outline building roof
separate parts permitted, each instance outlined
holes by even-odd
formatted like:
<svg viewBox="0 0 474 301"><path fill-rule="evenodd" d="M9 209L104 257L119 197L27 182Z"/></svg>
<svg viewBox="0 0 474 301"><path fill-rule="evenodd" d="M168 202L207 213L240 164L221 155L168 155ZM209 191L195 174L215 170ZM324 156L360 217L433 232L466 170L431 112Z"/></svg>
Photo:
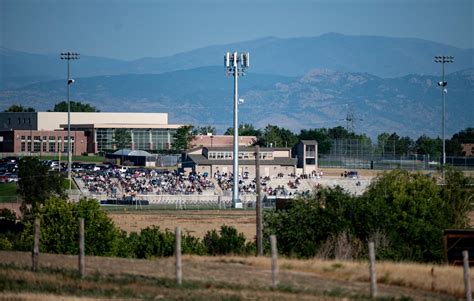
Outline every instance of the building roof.
<svg viewBox="0 0 474 301"><path fill-rule="evenodd" d="M94 123L92 124L71 124L72 128L99 128L125 128L130 129L128 128L139 129L177 129L182 126L178 124L155 124L133 123ZM66 124L60 124L59 126L64 129L69 126Z"/></svg>
<svg viewBox="0 0 474 301"><path fill-rule="evenodd" d="M184 161L188 160L193 162L198 165L233 165L233 160L211 159L206 158L203 154L188 154L186 159ZM276 157L272 160L260 160L260 165L281 165L292 166L296 165L296 158L282 157ZM239 165L255 165L255 160L245 160L239 159Z"/></svg>
<svg viewBox="0 0 474 301"><path fill-rule="evenodd" d="M316 140L302 140L299 142L302 142L304 144L318 144Z"/></svg>
<svg viewBox="0 0 474 301"><path fill-rule="evenodd" d="M112 154L116 155L133 156L147 156L145 157L154 156L146 151L140 150L122 149L120 150L118 150Z"/></svg>
<svg viewBox="0 0 474 301"><path fill-rule="evenodd" d="M227 146L229 147L203 147L205 148L209 151L233 151L233 147L231 146ZM261 147L260 150L260 152L265 151L263 152L272 151L291 151L291 148L275 148ZM254 152L255 151L255 147L251 146L246 147L240 146L239 147L239 152L242 151L250 151Z"/></svg>

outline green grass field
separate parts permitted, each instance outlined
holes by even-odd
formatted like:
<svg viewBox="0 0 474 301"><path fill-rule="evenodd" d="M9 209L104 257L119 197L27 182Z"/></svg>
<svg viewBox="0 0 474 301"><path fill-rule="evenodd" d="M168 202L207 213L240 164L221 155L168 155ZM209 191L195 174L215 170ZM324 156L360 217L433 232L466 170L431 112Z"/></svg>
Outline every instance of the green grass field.
<svg viewBox="0 0 474 301"><path fill-rule="evenodd" d="M0 184L0 203L11 202L17 200L17 184L12 182L13 183L4 183Z"/></svg>
<svg viewBox="0 0 474 301"><path fill-rule="evenodd" d="M105 157L101 156L73 156L72 159L73 162L80 162L101 163L104 161ZM66 162L67 162L67 155L62 155L60 159L57 155L55 156L41 156L41 160L57 160L61 159L61 161Z"/></svg>

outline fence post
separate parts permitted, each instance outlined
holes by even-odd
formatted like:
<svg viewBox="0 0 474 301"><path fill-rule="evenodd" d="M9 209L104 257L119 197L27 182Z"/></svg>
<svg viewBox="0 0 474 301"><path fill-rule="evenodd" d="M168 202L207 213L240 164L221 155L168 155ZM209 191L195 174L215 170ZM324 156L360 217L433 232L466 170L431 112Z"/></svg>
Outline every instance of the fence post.
<svg viewBox="0 0 474 301"><path fill-rule="evenodd" d="M34 226L34 238L33 242L32 261L32 268L33 272L38 270L39 256L39 252L40 234L40 220L37 216L35 219Z"/></svg>
<svg viewBox="0 0 474 301"><path fill-rule="evenodd" d="M80 218L79 221L79 256L78 260L79 270L80 277L83 278L85 277L85 241L84 222L84 218Z"/></svg>
<svg viewBox="0 0 474 301"><path fill-rule="evenodd" d="M472 301L472 296L470 280L469 263L469 255L467 250L465 250L462 252L463 256L464 276L464 283L466 300L468 301Z"/></svg>
<svg viewBox="0 0 474 301"><path fill-rule="evenodd" d="M375 253L374 242L369 242L369 258L370 262L369 266L370 276L370 294L371 298L375 298L377 295L376 271L375 262Z"/></svg>
<svg viewBox="0 0 474 301"><path fill-rule="evenodd" d="M270 236L271 248L271 252L272 256L271 260L272 266L272 287L275 288L278 286L278 272L277 253L277 242L275 234Z"/></svg>
<svg viewBox="0 0 474 301"><path fill-rule="evenodd" d="M260 161L259 154L260 152L259 147L257 144L255 153L256 161L256 197L256 236L257 252L257 256L263 256L262 235L262 207L261 198L260 175Z"/></svg>
<svg viewBox="0 0 474 301"><path fill-rule="evenodd" d="M176 277L177 285L181 285L182 283L182 270L181 251L181 230L179 226L178 225L175 229L175 242L176 270Z"/></svg>

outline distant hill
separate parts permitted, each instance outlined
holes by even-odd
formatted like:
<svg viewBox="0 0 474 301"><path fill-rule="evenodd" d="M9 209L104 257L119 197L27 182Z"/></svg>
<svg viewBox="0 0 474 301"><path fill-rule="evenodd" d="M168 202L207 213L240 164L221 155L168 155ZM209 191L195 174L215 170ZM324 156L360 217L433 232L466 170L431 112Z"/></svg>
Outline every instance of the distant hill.
<svg viewBox="0 0 474 301"><path fill-rule="evenodd" d="M105 75L138 74L156 74L179 70L194 69L199 67L223 65L223 56L226 51L249 51L251 55L251 72L258 73L276 74L284 76L301 76L313 69L328 69L344 72L365 72L381 77L397 77L409 74L439 74L441 67L432 60L435 55L451 55L455 57L455 62L449 65L448 70L452 72L474 67L474 49L462 49L439 43L413 38L397 38L370 36L355 36L330 33L315 37L287 38L284 39L272 37L223 45L210 46L170 56L158 58L144 58L132 61L126 61L82 55L80 60L71 64L73 77L85 77ZM65 78L66 69L65 62L59 59L59 53L50 55L32 54L0 47L0 89L9 89L44 80Z"/></svg>
<svg viewBox="0 0 474 301"><path fill-rule="evenodd" d="M356 122L356 131L375 136L384 131L417 137L424 133L434 136L441 135L441 94L437 86L438 76L412 75L386 79L365 73L349 73L315 68L301 77L290 77L250 72L239 81L240 95L244 102L239 108L239 120L263 127L268 123L275 124L297 131L302 128L345 126L344 119L350 106L359 118L364 120ZM168 112L172 123L189 123L197 125L213 125L222 130L232 125L233 79L225 76L222 67L204 67L160 74L135 74L78 78L71 91L72 100L90 103L102 111L159 112ZM473 125L474 68L447 74L448 87L447 102L447 129L450 134ZM34 107L38 110L46 110L65 98L66 90L63 79L33 84L20 88L0 91L0 109L4 109L15 103Z"/></svg>

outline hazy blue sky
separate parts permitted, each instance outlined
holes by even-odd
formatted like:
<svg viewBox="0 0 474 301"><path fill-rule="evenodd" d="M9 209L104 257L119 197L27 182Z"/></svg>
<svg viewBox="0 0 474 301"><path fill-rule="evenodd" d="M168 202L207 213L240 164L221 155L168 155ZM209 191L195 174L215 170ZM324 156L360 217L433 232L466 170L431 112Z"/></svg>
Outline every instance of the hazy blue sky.
<svg viewBox="0 0 474 301"><path fill-rule="evenodd" d="M474 48L473 28L474 0L330 0L324 1L278 0L228 1L220 0L194 1L176 0L172 1L130 0L112 1L86 0L76 1L54 0L0 0L0 46L29 52L46 53L56 53L70 49L85 55L103 56L124 59L132 59L150 56L156 57L168 55L205 46L253 39L269 36L284 37L317 36L324 33L333 32L356 35L373 35L403 37L413 37L440 42L463 48Z"/></svg>

